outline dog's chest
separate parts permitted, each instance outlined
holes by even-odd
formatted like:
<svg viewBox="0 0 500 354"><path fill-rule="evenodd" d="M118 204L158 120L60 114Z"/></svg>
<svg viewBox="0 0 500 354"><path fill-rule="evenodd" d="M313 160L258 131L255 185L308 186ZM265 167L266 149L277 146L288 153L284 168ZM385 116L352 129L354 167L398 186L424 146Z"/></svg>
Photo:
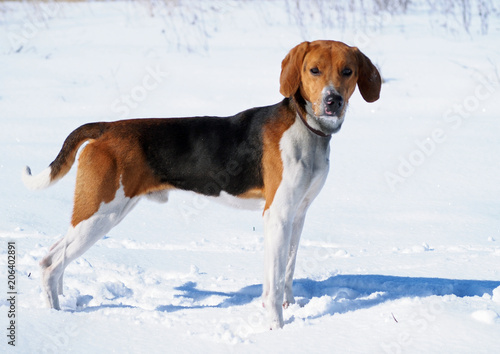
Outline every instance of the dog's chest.
<svg viewBox="0 0 500 354"><path fill-rule="evenodd" d="M312 134L298 118L295 123L283 134L280 143L281 154L283 163L283 183L294 189L299 189L302 193L298 194L309 194L313 197L317 194L325 182L329 168L329 155L330 151L329 144L329 138L321 137Z"/></svg>

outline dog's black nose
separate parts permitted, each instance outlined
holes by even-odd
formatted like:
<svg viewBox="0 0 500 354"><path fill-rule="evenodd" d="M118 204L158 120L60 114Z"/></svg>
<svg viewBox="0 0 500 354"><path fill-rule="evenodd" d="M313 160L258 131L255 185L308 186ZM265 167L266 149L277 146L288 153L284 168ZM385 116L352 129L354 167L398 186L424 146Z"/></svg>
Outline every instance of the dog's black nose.
<svg viewBox="0 0 500 354"><path fill-rule="evenodd" d="M325 109L325 113L328 115L338 115L340 112L342 108L343 104L343 100L342 96L339 95L334 93L329 93L331 94L326 95L324 99Z"/></svg>

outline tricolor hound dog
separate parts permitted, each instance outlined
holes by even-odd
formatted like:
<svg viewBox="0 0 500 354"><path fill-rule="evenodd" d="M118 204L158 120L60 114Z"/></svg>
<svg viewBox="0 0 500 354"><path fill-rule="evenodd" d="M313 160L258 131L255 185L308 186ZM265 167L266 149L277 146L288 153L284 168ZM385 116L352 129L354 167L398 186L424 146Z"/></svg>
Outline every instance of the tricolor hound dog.
<svg viewBox="0 0 500 354"><path fill-rule="evenodd" d="M307 209L324 184L329 168L329 144L331 135L339 131L344 120L347 104L357 85L362 96L368 103L379 99L381 79L378 71L368 58L356 48L340 42L323 40L302 43L292 49L282 62L280 90L285 98L275 105L250 109L229 117L206 117L155 119L137 119L86 124L78 128L67 137L59 154L49 167L34 177L28 166L23 175L24 182L30 189L41 189L53 184L69 171L82 144L89 141L80 154L77 175L71 224L66 235L54 244L41 262L43 290L50 308L59 309L58 294L62 294L62 280L65 267L82 254L120 222L143 196L165 202L169 191L176 189L193 191L208 196L220 196L262 200L265 238L265 275L263 283L263 304L268 311L270 329L283 327L283 308L294 302L292 283L298 245ZM214 178L222 173L226 178Z"/></svg>

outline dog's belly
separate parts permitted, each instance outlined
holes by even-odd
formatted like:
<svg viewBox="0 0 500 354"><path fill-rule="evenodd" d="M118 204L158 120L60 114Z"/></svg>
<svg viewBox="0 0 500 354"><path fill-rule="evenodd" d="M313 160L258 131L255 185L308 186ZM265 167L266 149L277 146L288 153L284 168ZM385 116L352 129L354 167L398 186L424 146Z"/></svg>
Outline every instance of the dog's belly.
<svg viewBox="0 0 500 354"><path fill-rule="evenodd" d="M209 199L221 204L231 207L240 209L251 210L263 210L266 201L262 198L246 198L236 197L229 194L225 192L221 192L221 194L217 197L208 197Z"/></svg>

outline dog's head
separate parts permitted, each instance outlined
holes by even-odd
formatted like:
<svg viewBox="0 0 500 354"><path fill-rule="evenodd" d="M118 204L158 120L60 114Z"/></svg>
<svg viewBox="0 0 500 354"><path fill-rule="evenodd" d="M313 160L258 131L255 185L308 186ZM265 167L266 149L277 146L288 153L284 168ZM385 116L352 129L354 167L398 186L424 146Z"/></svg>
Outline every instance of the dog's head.
<svg viewBox="0 0 500 354"><path fill-rule="evenodd" d="M304 100L306 113L313 118L320 129L333 134L338 131L342 125L348 101L354 91L357 84L362 97L368 102L376 101L379 97L381 86L381 78L379 72L369 59L358 48L348 46L342 42L322 40L311 42L303 42L292 49L282 62L282 68L280 80L280 92L286 97L293 97L297 100Z"/></svg>

